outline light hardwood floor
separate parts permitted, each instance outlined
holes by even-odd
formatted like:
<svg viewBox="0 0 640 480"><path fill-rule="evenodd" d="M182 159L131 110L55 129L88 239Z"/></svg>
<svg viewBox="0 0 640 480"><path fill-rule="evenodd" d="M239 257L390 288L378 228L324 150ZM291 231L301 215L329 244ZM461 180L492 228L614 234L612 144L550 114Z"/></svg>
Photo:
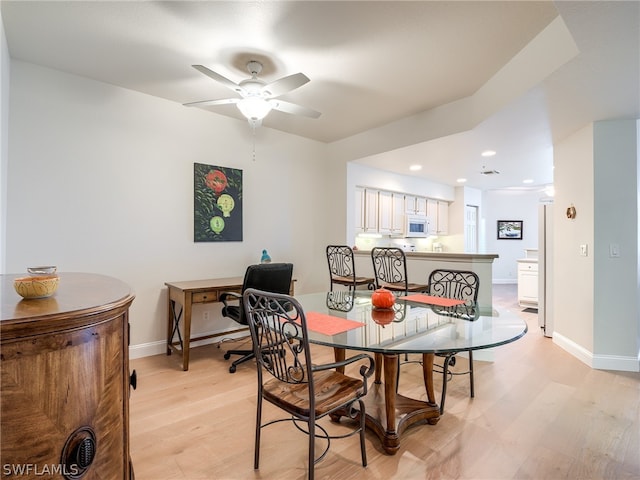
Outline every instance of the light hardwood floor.
<svg viewBox="0 0 640 480"><path fill-rule="evenodd" d="M592 370L541 335L535 314L523 312L516 304L514 285L494 285L494 302L518 312L528 322L529 332L520 340L496 349L494 362L476 361L476 397L468 397L468 377L458 377L449 383L446 409L438 424L413 426L406 432L396 456L384 455L376 437L367 433L368 467L361 467L357 437L334 441L326 458L315 466L317 479L551 479L640 479L640 374ZM210 479L306 479L306 437L286 422L263 430L260 470L253 470L253 445L256 401L255 364L246 362L232 376L223 357L224 350L243 344L241 340L191 349L190 371L182 372L176 356L159 355L130 361L138 376L138 389L131 394L131 455L137 480ZM425 399L419 367L408 364L402 368L400 392ZM331 350L317 346L314 351L319 361L332 360ZM279 411L265 403L266 415L275 417ZM347 428L341 425L329 425L332 430Z"/></svg>

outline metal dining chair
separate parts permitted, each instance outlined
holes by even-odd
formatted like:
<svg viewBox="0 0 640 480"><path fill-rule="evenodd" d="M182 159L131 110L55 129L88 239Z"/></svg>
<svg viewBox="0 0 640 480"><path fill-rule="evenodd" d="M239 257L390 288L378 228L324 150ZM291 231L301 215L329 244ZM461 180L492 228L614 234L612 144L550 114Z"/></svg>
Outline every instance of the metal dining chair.
<svg viewBox="0 0 640 480"><path fill-rule="evenodd" d="M368 289L373 289L375 279L371 277L357 276L355 270L353 250L349 246L343 245L328 245L326 248L326 254L328 263L330 278L330 291L333 291L334 284L343 285L349 287L349 290L354 290L359 286L366 285Z"/></svg>
<svg viewBox="0 0 640 480"><path fill-rule="evenodd" d="M463 300L464 304L452 307L441 307L433 306L432 310L441 315L454 316L472 321L478 318L477 300L479 288L479 276L472 271L437 269L431 272L429 276L429 287L428 294L432 296ZM465 349L468 356L468 369L463 371L454 371L450 368L456 366L456 352L451 352L444 354L435 354L443 359L443 365L433 365L441 370L443 375L440 408L441 415L444 411L448 382L458 375L469 375L470 389L470 398L475 397L474 383L473 350Z"/></svg>
<svg viewBox="0 0 640 480"><path fill-rule="evenodd" d="M308 337L306 316L298 301L291 296L252 289L244 291L243 303L250 328L257 368L257 383L258 387L254 453L254 469L259 469L261 432L263 428L278 422L291 421L298 430L308 435L308 480L314 480L314 465L324 458L329 449L331 440L359 434L362 466L367 466L365 442L365 405L362 398L367 394L368 378L373 374L374 361L371 356L363 353L329 364L319 364L313 361ZM325 417L337 412L356 421L356 428L350 432L331 435L318 421ZM262 412L263 400L286 412L288 417L262 422ZM345 365L360 364L359 376L353 377L342 373ZM325 439L326 445L321 454L316 457L315 449L316 439Z"/></svg>
<svg viewBox="0 0 640 480"><path fill-rule="evenodd" d="M407 294L410 292L426 292L428 289L428 284L414 283L408 281L406 258L404 251L402 249L393 247L376 247L371 250L371 256L373 267L376 288L385 288L392 291L397 294L402 293Z"/></svg>

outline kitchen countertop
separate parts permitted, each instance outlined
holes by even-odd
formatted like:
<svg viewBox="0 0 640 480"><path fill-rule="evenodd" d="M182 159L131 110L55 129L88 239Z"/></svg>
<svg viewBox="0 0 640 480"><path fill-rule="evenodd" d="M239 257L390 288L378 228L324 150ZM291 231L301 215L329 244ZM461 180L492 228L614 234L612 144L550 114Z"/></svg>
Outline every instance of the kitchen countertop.
<svg viewBox="0 0 640 480"><path fill-rule="evenodd" d="M500 256L497 254L463 253L443 252L434 252L406 251L405 254L407 258L442 260L465 259L477 261L492 261ZM359 249L354 251L354 255L365 255L370 256L370 250L363 250ZM536 261L535 259L530 259Z"/></svg>
<svg viewBox="0 0 640 480"><path fill-rule="evenodd" d="M432 270L441 268L445 269L466 270L473 271L479 276L482 287L478 293L478 302L485 304L492 304L492 275L493 263L499 255L495 254L440 252L414 252L406 251L407 276L415 282L424 282ZM361 275L373 276L371 254L370 250L359 249L354 251L354 264L357 272Z"/></svg>
<svg viewBox="0 0 640 480"><path fill-rule="evenodd" d="M536 258L520 258L522 259L518 259L517 262L522 263L538 263L538 259Z"/></svg>

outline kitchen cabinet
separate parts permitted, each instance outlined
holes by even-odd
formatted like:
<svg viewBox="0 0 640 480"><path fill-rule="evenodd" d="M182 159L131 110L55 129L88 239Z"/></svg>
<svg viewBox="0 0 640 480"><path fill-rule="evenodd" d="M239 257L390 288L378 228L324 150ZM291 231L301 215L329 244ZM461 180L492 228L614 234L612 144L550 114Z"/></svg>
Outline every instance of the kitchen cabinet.
<svg viewBox="0 0 640 480"><path fill-rule="evenodd" d="M437 229L437 235L448 235L448 227L449 207L448 202L442 201L437 201L438 214Z"/></svg>
<svg viewBox="0 0 640 480"><path fill-rule="evenodd" d="M378 191L378 230L380 234L399 235L403 234L404 228L404 203L405 199L403 194L384 191Z"/></svg>
<svg viewBox="0 0 640 480"><path fill-rule="evenodd" d="M13 279L18 275L0 275L0 286L2 299L0 323L1 352L0 365L2 415L0 424L2 465L11 467L32 466L31 473L57 470L58 474L41 478L128 479L133 478L129 454L129 404L130 384L135 387L135 374L129 375L129 308L134 298L128 286L116 279L100 275L79 273L61 273L59 288L52 297L23 301L13 289Z"/></svg>
<svg viewBox="0 0 640 480"><path fill-rule="evenodd" d="M537 308L538 304L538 265L537 260L526 259L518 260L517 278L518 276L518 302L520 306Z"/></svg>
<svg viewBox="0 0 640 480"><path fill-rule="evenodd" d="M378 233L383 235L400 236L404 235L406 215L413 215L428 216L430 220L428 235L448 235L448 202L415 195L406 195L402 193L357 186L355 190L355 233Z"/></svg>
<svg viewBox="0 0 640 480"><path fill-rule="evenodd" d="M362 187L356 187L355 196L355 207L356 229L356 233L378 233L379 229L378 224L378 201L379 191L375 189L370 189Z"/></svg>
<svg viewBox="0 0 640 480"><path fill-rule="evenodd" d="M405 198L405 207L406 213L418 215L427 215L427 198L418 196L407 195Z"/></svg>
<svg viewBox="0 0 640 480"><path fill-rule="evenodd" d="M427 199L427 215L430 219L430 228L429 233L433 235L444 235L448 234L448 202L434 199Z"/></svg>
<svg viewBox="0 0 640 480"><path fill-rule="evenodd" d="M378 223L378 201L379 193L377 190L365 189L364 228L364 232L378 233L379 226Z"/></svg>
<svg viewBox="0 0 640 480"><path fill-rule="evenodd" d="M365 189L361 187L356 187L355 191L354 202L355 229L356 233L361 233L365 231Z"/></svg>

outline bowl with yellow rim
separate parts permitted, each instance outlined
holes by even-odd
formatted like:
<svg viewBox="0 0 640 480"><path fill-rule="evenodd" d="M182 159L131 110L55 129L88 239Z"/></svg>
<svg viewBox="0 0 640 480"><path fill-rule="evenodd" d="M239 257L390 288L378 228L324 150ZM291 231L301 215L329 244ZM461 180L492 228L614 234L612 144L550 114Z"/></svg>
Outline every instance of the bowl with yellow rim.
<svg viewBox="0 0 640 480"><path fill-rule="evenodd" d="M56 275L45 275L43 276L35 276L21 277L14 279L14 288L19 295L26 299L33 299L50 297L57 290L59 282L59 277Z"/></svg>

